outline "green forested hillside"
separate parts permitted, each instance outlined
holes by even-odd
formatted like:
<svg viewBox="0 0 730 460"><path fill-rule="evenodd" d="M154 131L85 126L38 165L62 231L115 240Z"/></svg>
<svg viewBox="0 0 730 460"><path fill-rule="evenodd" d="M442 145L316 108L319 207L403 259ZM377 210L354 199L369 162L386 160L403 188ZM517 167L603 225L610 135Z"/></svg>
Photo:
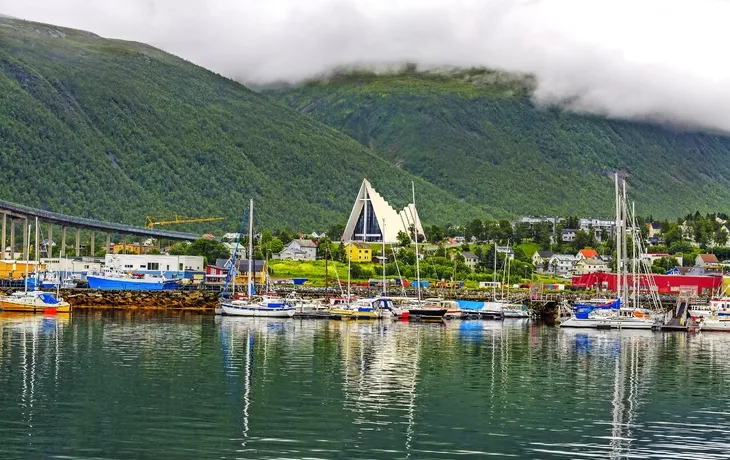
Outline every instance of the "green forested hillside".
<svg viewBox="0 0 730 460"><path fill-rule="evenodd" d="M142 225L146 215L185 214L191 216L230 216L226 224L214 223L193 229L176 226L175 230L200 230L212 227L234 229L250 197L256 199L258 224L272 228L291 227L303 230L322 230L334 223L344 223L363 177L367 177L394 206L404 206L409 196L412 175L379 158L350 137L253 92L243 86L183 60L142 44L104 39L89 33L0 17L0 198L65 213ZM463 203L450 193L416 178L422 218L430 223L463 221L481 211L479 207Z"/></svg>
<svg viewBox="0 0 730 460"><path fill-rule="evenodd" d="M294 88L268 90L270 95L312 117L346 132L385 160L452 192L467 202L493 210L494 214L507 216L518 214L611 216L613 209L612 173L617 169L626 174L640 214L672 218L693 211L711 212L730 209L730 140L722 136L682 132L654 125L579 115L556 109L536 108L530 97L532 83L529 79L501 73L479 70L444 73L422 73L408 71L378 76L363 72L337 75L325 81L316 81Z"/></svg>

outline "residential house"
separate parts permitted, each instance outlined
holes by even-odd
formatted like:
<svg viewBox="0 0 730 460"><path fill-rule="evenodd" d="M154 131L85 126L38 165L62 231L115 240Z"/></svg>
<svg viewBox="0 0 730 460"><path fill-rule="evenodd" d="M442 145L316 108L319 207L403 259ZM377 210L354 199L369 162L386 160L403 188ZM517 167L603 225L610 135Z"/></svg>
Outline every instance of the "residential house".
<svg viewBox="0 0 730 460"><path fill-rule="evenodd" d="M544 264L552 258L553 254L551 251L536 251L532 256L532 263L539 272L543 271Z"/></svg>
<svg viewBox="0 0 730 460"><path fill-rule="evenodd" d="M599 256L596 250L588 248L584 248L579 251L577 255L578 260L593 259L597 259L600 257Z"/></svg>
<svg viewBox="0 0 730 460"><path fill-rule="evenodd" d="M561 240L565 243L569 243L574 241L575 239L577 230L575 229L563 228L561 236Z"/></svg>
<svg viewBox="0 0 730 460"><path fill-rule="evenodd" d="M314 241L306 239L295 239L285 245L282 251L273 255L273 259L292 260L316 260L317 252L317 245Z"/></svg>
<svg viewBox="0 0 730 460"><path fill-rule="evenodd" d="M511 247L507 246L501 246L497 245L495 250L499 253L504 254L505 257L510 260L514 260L514 251Z"/></svg>
<svg viewBox="0 0 730 460"><path fill-rule="evenodd" d="M236 252L236 259L247 259L247 248L242 244L238 244L234 242L221 242L227 248L229 252L231 257L233 256L234 252ZM237 246L237 251L236 249Z"/></svg>
<svg viewBox="0 0 730 460"><path fill-rule="evenodd" d="M573 271L575 265L578 261L577 256L570 254L554 254L549 260L548 267L548 271L555 274L560 275L564 275L569 273Z"/></svg>
<svg viewBox="0 0 730 460"><path fill-rule="evenodd" d="M596 235L599 235L602 231L606 231L609 236L613 236L615 229L615 220L610 220L587 218L580 218L579 221L579 229L588 232L593 229Z"/></svg>
<svg viewBox="0 0 730 460"><path fill-rule="evenodd" d="M652 223L647 223L646 226L648 234L648 238L657 238L657 240L661 233L661 223L657 222L650 222Z"/></svg>
<svg viewBox="0 0 730 460"><path fill-rule="evenodd" d="M722 273L722 268L720 263L715 254L699 254L695 260L695 264L693 268L701 269L702 272L706 274L709 273Z"/></svg>
<svg viewBox="0 0 730 460"><path fill-rule="evenodd" d="M479 261L478 257L476 255L469 251L463 251L462 254L464 257L466 266L470 268L471 270L475 270Z"/></svg>
<svg viewBox="0 0 730 460"><path fill-rule="evenodd" d="M595 273L606 273L610 271L609 265L601 260L597 258L584 258L577 261L574 267L574 273L577 275L581 275Z"/></svg>
<svg viewBox="0 0 730 460"><path fill-rule="evenodd" d="M346 243L344 247L346 256L353 262L364 262L368 263L372 261L372 249L367 243L355 241L351 241L353 242Z"/></svg>
<svg viewBox="0 0 730 460"><path fill-rule="evenodd" d="M645 262L646 265L650 267L654 264L655 261L665 258L671 257L675 258L680 266L683 264L683 258L682 254L671 255L671 254L663 252L653 252L651 253L646 253L641 255L640 259Z"/></svg>

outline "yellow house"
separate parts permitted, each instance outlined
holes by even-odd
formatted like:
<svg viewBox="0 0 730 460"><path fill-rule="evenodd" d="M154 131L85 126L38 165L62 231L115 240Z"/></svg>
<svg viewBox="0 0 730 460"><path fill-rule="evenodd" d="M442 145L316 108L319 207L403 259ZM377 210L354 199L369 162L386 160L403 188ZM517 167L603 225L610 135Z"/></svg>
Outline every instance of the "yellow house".
<svg viewBox="0 0 730 460"><path fill-rule="evenodd" d="M345 253L349 259L353 262L361 262L370 263L372 260L372 251L371 247L367 244L363 242L350 242L345 245Z"/></svg>
<svg viewBox="0 0 730 460"><path fill-rule="evenodd" d="M141 247L139 242L134 242L132 243L125 243L127 244L120 243L112 244L112 253L117 254L125 253L128 254L147 254L151 250L156 248L151 245L143 244Z"/></svg>

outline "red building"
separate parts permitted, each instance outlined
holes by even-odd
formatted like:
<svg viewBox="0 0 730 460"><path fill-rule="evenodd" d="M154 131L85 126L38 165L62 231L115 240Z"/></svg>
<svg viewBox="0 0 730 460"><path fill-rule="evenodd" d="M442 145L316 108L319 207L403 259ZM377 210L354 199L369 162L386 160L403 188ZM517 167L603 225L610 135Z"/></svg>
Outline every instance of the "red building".
<svg viewBox="0 0 730 460"><path fill-rule="evenodd" d="M676 294L680 292L680 287L695 287L698 295L710 295L718 290L722 284L722 276L680 275L661 275L657 274L652 276L653 282L657 287L659 293L664 294ZM617 285L617 276L613 273L592 273L573 277L572 284L577 287L584 287L588 289L599 289L603 290L616 291ZM640 275L638 280L640 292L649 292L650 281L647 275ZM634 282L632 276L628 275L628 284L632 290Z"/></svg>

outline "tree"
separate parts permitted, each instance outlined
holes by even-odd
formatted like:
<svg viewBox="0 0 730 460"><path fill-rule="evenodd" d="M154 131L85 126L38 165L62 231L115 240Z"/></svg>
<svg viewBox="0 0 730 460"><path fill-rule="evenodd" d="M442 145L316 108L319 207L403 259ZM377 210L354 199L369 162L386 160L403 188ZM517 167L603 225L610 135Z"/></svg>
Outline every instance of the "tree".
<svg viewBox="0 0 730 460"><path fill-rule="evenodd" d="M187 255L188 253L188 249L190 245L190 243L186 242L179 242L172 246L168 252L171 255Z"/></svg>
<svg viewBox="0 0 730 460"><path fill-rule="evenodd" d="M334 224L329 227L326 233L328 238L332 241L340 240L345 230L345 226L341 224Z"/></svg>
<svg viewBox="0 0 730 460"><path fill-rule="evenodd" d="M231 257L229 249L219 241L203 238L201 238L192 243L187 249L187 255L199 256L203 256L204 260L206 264L214 263L218 259L227 259Z"/></svg>
<svg viewBox="0 0 730 460"><path fill-rule="evenodd" d="M411 243L411 239L409 235L405 232L401 230L401 231L398 232L396 237L401 247L406 247L410 245Z"/></svg>

